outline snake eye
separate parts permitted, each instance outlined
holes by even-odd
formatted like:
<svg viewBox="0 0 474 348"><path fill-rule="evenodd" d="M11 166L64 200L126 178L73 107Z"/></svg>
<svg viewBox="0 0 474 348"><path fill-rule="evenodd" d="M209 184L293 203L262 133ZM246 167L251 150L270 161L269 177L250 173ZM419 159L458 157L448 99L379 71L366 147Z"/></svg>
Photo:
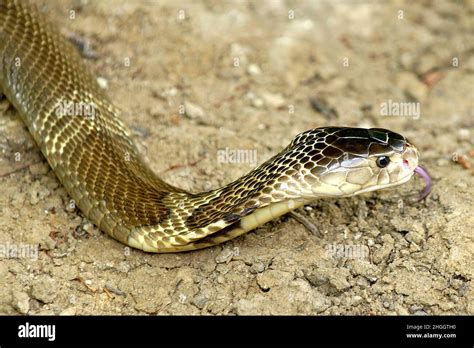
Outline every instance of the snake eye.
<svg viewBox="0 0 474 348"><path fill-rule="evenodd" d="M390 158L387 156L379 156L376 161L377 166L381 168L383 168L387 166L390 162Z"/></svg>

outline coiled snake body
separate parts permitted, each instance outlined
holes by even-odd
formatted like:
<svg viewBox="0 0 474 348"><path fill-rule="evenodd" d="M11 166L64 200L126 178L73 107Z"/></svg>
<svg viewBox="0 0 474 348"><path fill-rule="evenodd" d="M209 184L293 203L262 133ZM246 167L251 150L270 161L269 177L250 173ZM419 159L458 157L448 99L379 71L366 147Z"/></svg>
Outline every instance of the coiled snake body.
<svg viewBox="0 0 474 348"><path fill-rule="evenodd" d="M218 244L247 232L264 223L319 197L337 197L348 196L401 184L410 179L418 165L418 151L403 136L384 129L368 129L337 127L318 128L301 133L281 152L244 176L221 188L207 192L190 193L166 183L156 176L142 160L126 126L120 119L120 111L109 100L72 46L35 9L28 6L22 1L0 0L0 89L18 111L51 167L79 208L88 219L115 239L130 246L151 252L174 252L198 249ZM94 111L93 116L63 113L65 105L90 105Z"/></svg>

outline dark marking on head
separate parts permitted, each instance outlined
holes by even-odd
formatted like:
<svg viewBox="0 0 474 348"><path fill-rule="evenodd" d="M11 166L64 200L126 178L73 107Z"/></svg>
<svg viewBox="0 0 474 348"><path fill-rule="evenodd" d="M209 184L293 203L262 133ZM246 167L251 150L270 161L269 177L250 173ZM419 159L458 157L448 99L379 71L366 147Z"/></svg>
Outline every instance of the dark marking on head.
<svg viewBox="0 0 474 348"><path fill-rule="evenodd" d="M372 128L368 130L371 139L380 143L384 143L391 147L393 151L400 153L404 151L407 141L403 136L399 134L386 129L380 128Z"/></svg>

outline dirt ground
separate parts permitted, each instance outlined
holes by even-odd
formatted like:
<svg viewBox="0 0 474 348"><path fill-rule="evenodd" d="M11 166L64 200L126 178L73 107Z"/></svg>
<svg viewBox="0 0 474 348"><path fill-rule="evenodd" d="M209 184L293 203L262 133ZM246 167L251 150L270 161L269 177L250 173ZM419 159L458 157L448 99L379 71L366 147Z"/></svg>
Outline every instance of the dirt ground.
<svg viewBox="0 0 474 348"><path fill-rule="evenodd" d="M474 220L473 213L474 159L474 87L473 2L421 1L238 1L40 1L40 7L65 35L87 44L83 49L85 58L123 114L150 166L168 182L195 192L215 188L241 176L256 164L250 162L236 163L218 161L219 150L246 150L256 154L258 164L281 150L300 131L328 125L389 128L408 137L421 151L421 161L434 178L433 192L423 203L409 198L424 186L418 178L398 188L345 199L323 199L297 211L325 234L318 238L292 217L284 216L221 246L190 253L157 255L130 249L99 231L77 211L37 148L15 110L5 100L0 103L0 314L239 314L383 314L474 314ZM382 108L407 102L421 109L386 115Z"/></svg>

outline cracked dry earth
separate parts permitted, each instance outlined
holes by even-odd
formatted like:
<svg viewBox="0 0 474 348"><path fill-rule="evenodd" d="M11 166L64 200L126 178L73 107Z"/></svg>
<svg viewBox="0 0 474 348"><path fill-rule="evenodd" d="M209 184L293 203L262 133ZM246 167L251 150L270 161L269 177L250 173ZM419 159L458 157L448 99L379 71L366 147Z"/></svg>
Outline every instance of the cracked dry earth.
<svg viewBox="0 0 474 348"><path fill-rule="evenodd" d="M398 188L347 199L320 199L298 212L318 227L324 237L316 237L291 217L284 216L224 245L190 253L157 255L129 249L100 232L77 211L43 158L16 112L3 100L0 105L0 314L19 314L364 314L474 314L473 272L474 268L473 200L474 48L472 44L473 2L426 1L358 2L306 1L202 2L186 1L38 1L41 10L68 36L82 43L85 58L123 114L150 166L167 181L194 192L222 185L246 173L252 166L247 163L218 163L217 151L225 148L257 151L258 164L279 151L299 132L322 125L375 126L401 132L419 147L423 162L435 180L432 194L423 202L413 202L408 196L422 189L423 183L418 178ZM389 101L420 103L420 116L390 117L381 115L381 105Z"/></svg>

